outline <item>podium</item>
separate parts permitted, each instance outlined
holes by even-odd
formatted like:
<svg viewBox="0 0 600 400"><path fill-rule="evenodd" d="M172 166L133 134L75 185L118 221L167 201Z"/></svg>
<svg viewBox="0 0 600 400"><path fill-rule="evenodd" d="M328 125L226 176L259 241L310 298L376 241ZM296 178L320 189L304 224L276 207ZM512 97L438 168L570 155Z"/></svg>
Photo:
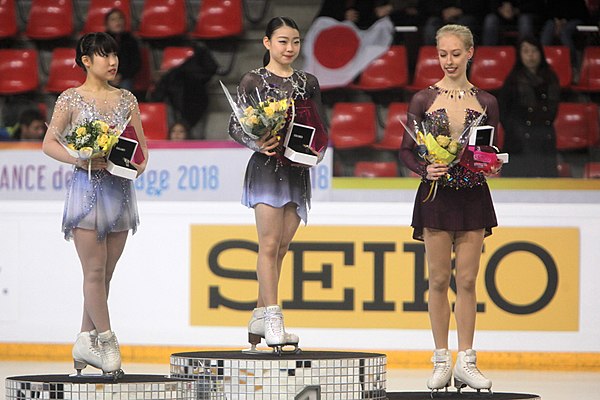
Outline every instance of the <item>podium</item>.
<svg viewBox="0 0 600 400"><path fill-rule="evenodd" d="M250 400L284 399L288 400L329 399L361 399L386 400L386 355L375 353L324 351L302 351L296 354L286 354L279 355L271 353L251 354L239 351L210 351L200 352L175 353L170 356L170 376L174 378L190 379L197 382L197 399Z"/></svg>
<svg viewBox="0 0 600 400"><path fill-rule="evenodd" d="M132 399L157 400L161 399L184 400L197 400L194 381L156 375L146 375L126 374L117 380L97 375L87 375L83 374L78 376L62 375L37 375L8 377L5 382L6 390L6 400L51 399L80 400L105 399Z"/></svg>

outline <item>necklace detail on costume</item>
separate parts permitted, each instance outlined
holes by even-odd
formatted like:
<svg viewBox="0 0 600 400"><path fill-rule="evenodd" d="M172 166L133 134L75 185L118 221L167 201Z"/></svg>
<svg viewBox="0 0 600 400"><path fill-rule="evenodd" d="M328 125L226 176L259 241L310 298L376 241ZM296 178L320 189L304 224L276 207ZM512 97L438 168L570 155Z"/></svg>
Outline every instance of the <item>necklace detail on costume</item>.
<svg viewBox="0 0 600 400"><path fill-rule="evenodd" d="M467 96L472 96L476 95L477 91L476 87L472 86L468 89L447 89L440 87L436 85L431 86L441 95L453 100L460 100Z"/></svg>

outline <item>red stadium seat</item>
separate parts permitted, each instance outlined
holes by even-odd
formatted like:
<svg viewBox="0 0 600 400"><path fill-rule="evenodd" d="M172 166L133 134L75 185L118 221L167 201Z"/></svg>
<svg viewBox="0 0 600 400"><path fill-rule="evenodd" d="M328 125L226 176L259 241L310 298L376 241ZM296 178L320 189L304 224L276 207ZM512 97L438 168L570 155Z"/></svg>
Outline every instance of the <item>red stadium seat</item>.
<svg viewBox="0 0 600 400"><path fill-rule="evenodd" d="M359 177L367 177L371 178L376 177L398 177L398 164L394 161L360 161L355 164L354 176Z"/></svg>
<svg viewBox="0 0 600 400"><path fill-rule="evenodd" d="M220 0L202 0L200 6L199 11L194 28L191 33L191 37L199 39L215 39L239 36L243 31L243 15L242 17L243 8L241 0L230 0L226 1Z"/></svg>
<svg viewBox="0 0 600 400"><path fill-rule="evenodd" d="M469 80L477 87L481 89L490 91L499 90L502 86L506 78L515 64L516 56L515 48L511 46L480 46L476 48L469 74Z"/></svg>
<svg viewBox="0 0 600 400"><path fill-rule="evenodd" d="M587 162L584 167L584 177L587 178L592 178L596 179L600 178L600 162Z"/></svg>
<svg viewBox="0 0 600 400"><path fill-rule="evenodd" d="M572 81L572 67L569 48L566 46L543 46L544 54L547 61L559 78L559 84L561 88L570 88Z"/></svg>
<svg viewBox="0 0 600 400"><path fill-rule="evenodd" d="M579 149L585 149L589 147L598 145L600 142L600 134L598 105L594 103L580 103L560 102L557 115L554 123L557 139L557 149L564 151Z"/></svg>
<svg viewBox="0 0 600 400"><path fill-rule="evenodd" d="M0 95L11 95L35 91L38 89L39 82L38 63L38 52L34 49L0 49Z"/></svg>
<svg viewBox="0 0 600 400"><path fill-rule="evenodd" d="M137 92L145 92L151 87L152 83L152 65L151 60L150 51L147 46L142 46L140 49L141 65L140 69L135 76L133 89Z"/></svg>
<svg viewBox="0 0 600 400"><path fill-rule="evenodd" d="M181 64L194 54L194 48L187 46L180 47L174 46L169 46L164 48L162 55L162 59L160 67L160 70L164 72Z"/></svg>
<svg viewBox="0 0 600 400"><path fill-rule="evenodd" d="M560 177L567 178L571 178L572 176L571 167L569 163L565 162L558 162L557 165L558 176Z"/></svg>
<svg viewBox="0 0 600 400"><path fill-rule="evenodd" d="M145 0L141 15L140 27L137 33L141 37L145 39L161 39L184 35L187 31L187 20L185 0Z"/></svg>
<svg viewBox="0 0 600 400"><path fill-rule="evenodd" d="M104 21L106 15L111 9L116 8L122 11L125 16L126 30L131 30L131 8L129 0L90 0L89 3L88 10L83 29L82 30L82 34L92 32L105 31L105 25Z"/></svg>
<svg viewBox="0 0 600 400"><path fill-rule="evenodd" d="M140 102L139 105L141 120L145 137L149 140L166 140L168 137L168 129L167 108L166 104L161 102L151 103Z"/></svg>
<svg viewBox="0 0 600 400"><path fill-rule="evenodd" d="M435 46L421 46L418 53L413 82L406 88L411 91L418 91L436 83L443 78L444 74L439 62L437 50Z"/></svg>
<svg viewBox="0 0 600 400"><path fill-rule="evenodd" d="M382 56L372 62L367 67L361 74L357 84L351 85L352 88L363 90L381 90L402 88L408 84L408 68L406 47L402 45L396 45L390 47L388 51Z"/></svg>
<svg viewBox="0 0 600 400"><path fill-rule="evenodd" d="M396 103L390 103L388 107L388 111L382 140L372 145L372 147L381 150L399 150L401 146L405 130L400 120L405 124L407 124L407 119L408 103L394 102Z"/></svg>
<svg viewBox="0 0 600 400"><path fill-rule="evenodd" d="M579 76L579 80L577 84L572 86L573 90L585 92L596 92L600 91L600 46L587 46L584 50L582 63Z"/></svg>
<svg viewBox="0 0 600 400"><path fill-rule="evenodd" d="M331 140L334 148L339 149L347 149L368 146L374 143L376 138L376 109L374 103L350 103L338 102L333 107L330 131Z"/></svg>
<svg viewBox="0 0 600 400"><path fill-rule="evenodd" d="M76 53L75 49L69 48L55 48L52 52L48 76L48 80L45 87L45 91L51 93L60 93L68 88L80 86L86 80L86 74L80 67L74 64L75 57Z"/></svg>
<svg viewBox="0 0 600 400"><path fill-rule="evenodd" d="M15 5L15 0L0 0L0 39L13 37L17 35L18 31L17 20L17 15Z"/></svg>
<svg viewBox="0 0 600 400"><path fill-rule="evenodd" d="M73 17L73 7L72 0L32 0L27 22L25 33L30 39L45 40L59 39L71 36L74 30Z"/></svg>

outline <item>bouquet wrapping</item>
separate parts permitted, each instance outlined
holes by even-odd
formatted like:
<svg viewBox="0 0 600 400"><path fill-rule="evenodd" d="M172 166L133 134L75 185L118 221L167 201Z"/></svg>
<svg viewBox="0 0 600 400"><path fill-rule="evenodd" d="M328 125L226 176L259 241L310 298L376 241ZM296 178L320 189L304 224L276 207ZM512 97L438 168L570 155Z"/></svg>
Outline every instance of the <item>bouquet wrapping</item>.
<svg viewBox="0 0 600 400"><path fill-rule="evenodd" d="M471 128L480 124L485 114L485 110L480 115L467 126L457 138L442 134L434 134L427 131L423 122L418 123L414 115L408 113L408 119L413 122L412 130L400 119L400 123L416 143L417 154L423 159L430 164L437 163L451 167L459 163L468 145L471 132ZM433 181L431 185L429 195L422 201L434 200L437 192L437 181Z"/></svg>
<svg viewBox="0 0 600 400"><path fill-rule="evenodd" d="M75 126L63 137L59 137L59 141L72 157L88 160L88 179L91 179L91 159L99 157L105 157L117 142L128 121L122 127L110 126L104 121L97 119L87 119Z"/></svg>
<svg viewBox="0 0 600 400"><path fill-rule="evenodd" d="M234 101L225 85L220 80L220 83L235 116L247 136L254 140L258 140L268 134L275 135L284 128L289 114L293 121L294 107L294 101L286 92L271 88L267 91L256 88L254 93L239 92L238 87L238 102Z"/></svg>

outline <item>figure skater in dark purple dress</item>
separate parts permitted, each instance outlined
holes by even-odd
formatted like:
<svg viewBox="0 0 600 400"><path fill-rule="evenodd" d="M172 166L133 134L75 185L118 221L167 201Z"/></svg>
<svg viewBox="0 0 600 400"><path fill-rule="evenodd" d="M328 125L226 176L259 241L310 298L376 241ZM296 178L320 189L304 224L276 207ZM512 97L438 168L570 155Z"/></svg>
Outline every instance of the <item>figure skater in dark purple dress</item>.
<svg viewBox="0 0 600 400"><path fill-rule="evenodd" d="M435 346L433 357L434 370L426 385L433 391L448 387L454 373L455 385L459 390L467 385L475 389L491 389L492 383L476 368L476 352L472 349L476 315L476 297L475 284L478 272L484 237L491 234L497 222L490 193L484 173L472 171L459 163L451 167L438 163L425 164L414 152L415 142L409 134L405 133L400 155L405 165L423 177L415 199L412 223L414 239L424 240L429 276L429 293L428 306ZM494 96L473 86L467 79L467 64L474 54L473 35L467 27L460 25L446 25L438 30L436 37L439 61L445 76L437 83L416 93L409 104L409 116L433 135L449 135L456 139L474 121L481 115L485 114L481 122L497 128L499 116L497 101ZM448 297L448 293L452 272L452 251L455 255L456 302L455 314L458 336L458 354L454 369L448 345L448 335L451 310ZM435 199L427 198L433 184L438 185ZM413 121L409 120L409 126L413 126Z"/></svg>

